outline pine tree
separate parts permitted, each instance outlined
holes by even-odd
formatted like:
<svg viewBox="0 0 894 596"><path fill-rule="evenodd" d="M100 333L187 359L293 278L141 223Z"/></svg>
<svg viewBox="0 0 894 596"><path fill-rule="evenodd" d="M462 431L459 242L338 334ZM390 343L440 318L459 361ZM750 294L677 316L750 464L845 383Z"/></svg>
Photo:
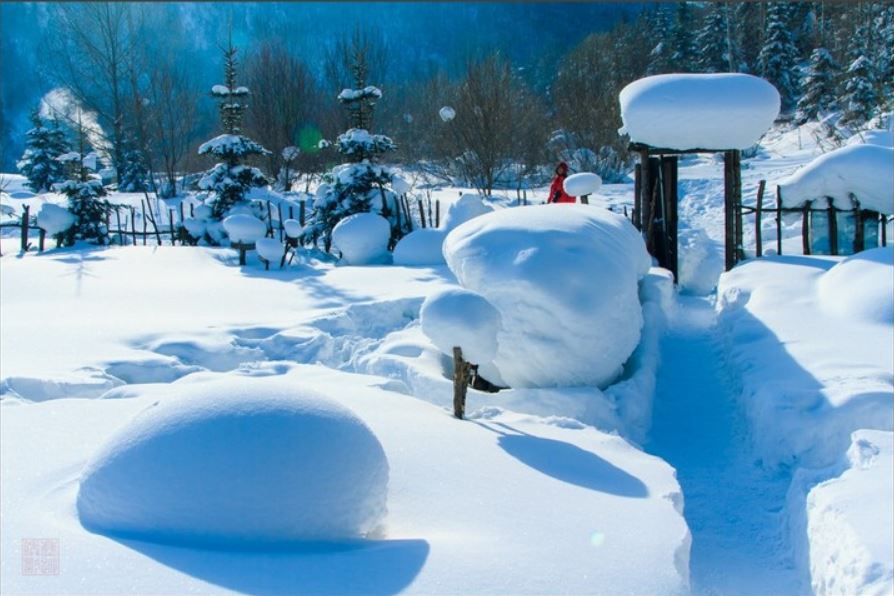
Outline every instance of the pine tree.
<svg viewBox="0 0 894 596"><path fill-rule="evenodd" d="M800 125L810 120L816 120L828 113L839 109L837 90L841 69L827 49L820 47L813 50L809 63L802 80L803 93L797 105L796 120Z"/></svg>
<svg viewBox="0 0 894 596"><path fill-rule="evenodd" d="M671 42L671 19L664 5L659 5L657 9L653 12L649 20L649 28L653 33L653 38L658 39L658 43L651 49L647 70L647 75L653 75L673 72L672 61L673 48Z"/></svg>
<svg viewBox="0 0 894 596"><path fill-rule="evenodd" d="M55 121L52 128L45 127L38 110L34 110L31 115L31 119L34 126L26 134L26 149L17 164L18 169L28 178L27 186L37 193L49 191L53 184L65 179L64 166L56 158L69 151L68 145L63 132Z"/></svg>
<svg viewBox="0 0 894 596"><path fill-rule="evenodd" d="M131 147L124 152L122 167L120 169L121 173L121 177L118 182L118 190L124 192L143 192L149 189L148 180L148 170L144 155L141 151L135 148Z"/></svg>
<svg viewBox="0 0 894 596"><path fill-rule="evenodd" d="M879 49L876 64L876 71L878 75L878 90L882 100L882 104L889 109L894 107L894 5L886 5L881 7L875 23L874 29L878 32L879 42Z"/></svg>
<svg viewBox="0 0 894 596"><path fill-rule="evenodd" d="M775 86L780 93L783 112L793 107L797 93L797 77L796 72L797 50L794 44L790 30L789 7L785 2L775 2L770 4L768 9L766 29L763 45L757 60L757 73Z"/></svg>
<svg viewBox="0 0 894 596"><path fill-rule="evenodd" d="M691 72L695 70L697 59L697 49L692 32L693 16L688 2L678 2L672 33L672 54L671 59L673 67L676 72Z"/></svg>
<svg viewBox="0 0 894 596"><path fill-rule="evenodd" d="M86 131L79 119L77 128L78 150L66 153L58 157L57 161L64 165L67 177L65 181L56 185L54 189L68 197L68 209L76 218L75 224L67 230L63 239L66 245L72 245L75 239L91 240L103 245L108 242L108 229L105 222L111 210L111 204L104 198L106 191L95 171L98 167L98 158L94 152L88 152L89 146L86 140Z"/></svg>
<svg viewBox="0 0 894 596"><path fill-rule="evenodd" d="M698 71L710 73L727 72L730 68L730 52L728 34L728 25L727 4L715 1L708 9L704 17L702 26L696 37Z"/></svg>
<svg viewBox="0 0 894 596"><path fill-rule="evenodd" d="M874 72L875 66L866 56L862 55L853 61L849 68L846 75L845 91L842 101L844 107L841 124L847 126L857 128L863 125L874 116L879 104L876 89Z"/></svg>
<svg viewBox="0 0 894 596"><path fill-rule="evenodd" d="M389 136L369 133L376 103L383 95L378 87L367 85L367 71L366 54L359 47L355 47L352 69L355 89L343 89L337 98L349 114L352 127L338 137L335 143L336 150L348 159L348 163L340 165L324 176L325 183L324 192L317 197L311 219L304 232L304 242L315 242L322 239L326 251L330 251L332 230L341 219L356 213L377 211L391 220L393 240L399 239L407 229L407 221L391 208L397 206L396 195L386 187L391 184L395 174L391 169L375 163L381 154L395 150L396 146Z"/></svg>
<svg viewBox="0 0 894 596"><path fill-rule="evenodd" d="M248 88L237 85L237 50L230 39L227 48L223 50L225 69L225 85L213 85L211 94L219 101L219 114L224 133L202 144L197 152L201 155L212 155L220 161L203 175L198 184L199 188L211 192L212 218L222 220L232 208L245 202L245 194L250 188L266 186L269 182L259 169L243 164L246 158L257 155L268 155L269 151L256 142L241 134L242 119L247 106Z"/></svg>
<svg viewBox="0 0 894 596"><path fill-rule="evenodd" d="M738 50L735 57L738 72L752 72L756 70L757 61L761 46L761 40L757 32L763 31L763 25L761 17L761 3L746 1L737 3L732 16L732 36L734 40L733 46Z"/></svg>

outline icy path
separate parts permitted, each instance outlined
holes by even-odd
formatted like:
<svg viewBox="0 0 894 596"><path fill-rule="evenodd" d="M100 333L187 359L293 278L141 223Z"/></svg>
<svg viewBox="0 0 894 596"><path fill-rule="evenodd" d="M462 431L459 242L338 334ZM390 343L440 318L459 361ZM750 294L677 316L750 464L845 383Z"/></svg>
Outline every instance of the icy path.
<svg viewBox="0 0 894 596"><path fill-rule="evenodd" d="M693 535L690 567L693 594L752 594L769 595L797 593L799 585L783 536L781 511L790 479L788 474L771 475L757 466L749 445L748 422L719 366L721 356L714 340L714 315L712 306L706 299L680 297L680 312L662 342L662 362L658 376L653 427L648 451L663 458L676 468L685 501L685 517Z"/></svg>

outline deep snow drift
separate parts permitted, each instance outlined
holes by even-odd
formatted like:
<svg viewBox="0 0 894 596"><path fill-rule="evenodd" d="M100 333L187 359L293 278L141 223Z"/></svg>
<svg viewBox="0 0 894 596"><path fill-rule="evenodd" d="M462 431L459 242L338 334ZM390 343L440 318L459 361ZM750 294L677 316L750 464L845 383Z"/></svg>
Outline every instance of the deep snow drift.
<svg viewBox="0 0 894 596"><path fill-rule="evenodd" d="M366 536L383 520L386 508L388 465L382 447L366 425L345 407L314 392L283 381L280 377L238 377L221 381L199 381L172 385L163 396L122 428L93 455L83 471L77 501L80 522L93 531L165 543L230 548L285 546L301 541L348 540Z"/></svg>
<svg viewBox="0 0 894 596"><path fill-rule="evenodd" d="M631 142L669 149L704 149L708 150L745 149L755 144L772 125L780 110L780 97L775 87L765 80L750 74L664 74L647 77L628 84L619 94L623 126L619 132L629 134Z"/></svg>
<svg viewBox="0 0 894 596"><path fill-rule="evenodd" d="M445 240L444 252L448 265L462 286L483 295L501 314L503 326L498 337L499 344L495 364L504 382L513 387L596 385L604 387L614 379L639 342L643 319L638 293L638 281L649 270L650 258L640 235L626 218L597 207L571 204L524 207L502 210L478 217L453 230Z"/></svg>

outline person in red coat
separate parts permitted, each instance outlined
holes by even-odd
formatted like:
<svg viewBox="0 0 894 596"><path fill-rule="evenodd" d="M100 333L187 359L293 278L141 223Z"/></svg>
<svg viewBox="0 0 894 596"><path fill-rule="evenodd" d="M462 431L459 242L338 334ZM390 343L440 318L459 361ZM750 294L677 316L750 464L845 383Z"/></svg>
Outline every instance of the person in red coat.
<svg viewBox="0 0 894 596"><path fill-rule="evenodd" d="M568 165L564 162L560 162L555 169L556 176L552 182L549 192L547 203L576 203L575 197L568 195L563 188L564 181L568 174Z"/></svg>

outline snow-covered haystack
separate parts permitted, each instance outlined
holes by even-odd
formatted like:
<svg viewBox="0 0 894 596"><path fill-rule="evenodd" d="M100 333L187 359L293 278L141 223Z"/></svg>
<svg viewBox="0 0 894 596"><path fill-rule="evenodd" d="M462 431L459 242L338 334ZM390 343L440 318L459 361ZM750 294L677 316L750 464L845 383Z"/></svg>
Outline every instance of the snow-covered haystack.
<svg viewBox="0 0 894 596"><path fill-rule="evenodd" d="M341 252L343 263L350 265L381 264L387 261L388 255L387 247L391 232L388 220L374 213L359 213L343 218L334 228L332 234L333 247Z"/></svg>
<svg viewBox="0 0 894 596"><path fill-rule="evenodd" d="M579 197L596 193L602 185L602 179L598 174L586 172L581 172L567 177L563 184L565 192L570 195L575 197Z"/></svg>
<svg viewBox="0 0 894 596"><path fill-rule="evenodd" d="M459 200L449 206L442 226L444 230L449 231L474 218L493 211L492 207L484 203L482 197L476 194L467 194L462 195Z"/></svg>
<svg viewBox="0 0 894 596"><path fill-rule="evenodd" d="M638 281L649 269L651 261L640 235L626 218L597 207L571 204L559 206L548 205L499 210L473 219L449 233L443 246L446 262L463 287L482 294L500 313L502 321L497 355L494 362L505 382L514 387L597 385L604 387L616 377L639 341L643 318L638 293Z"/></svg>
<svg viewBox="0 0 894 596"><path fill-rule="evenodd" d="M848 139L846 145L850 146L863 144L880 146L890 148L894 148L894 132L887 130L866 130L857 133Z"/></svg>
<svg viewBox="0 0 894 596"><path fill-rule="evenodd" d="M76 223L76 217L68 210L58 205L50 203L44 203L40 211L37 216L37 223L39 227L46 231L49 236L54 236L63 233Z"/></svg>
<svg viewBox="0 0 894 596"><path fill-rule="evenodd" d="M889 215L894 214L894 149L871 144L861 144L840 148L820 156L778 184L784 207L802 207L807 201L820 200L825 204L824 197L831 197L835 206L841 209L852 209L850 193L859 200L861 208L874 210Z"/></svg>
<svg viewBox="0 0 894 596"><path fill-rule="evenodd" d="M223 224L228 236L233 243L240 243L249 244L254 243L259 239L265 237L267 230L266 224L258 218L248 214L242 213L237 213L226 218L223 222Z"/></svg>
<svg viewBox="0 0 894 596"><path fill-rule="evenodd" d="M412 266L443 265L445 263L442 251L443 242L446 234L444 230L436 228L418 229L403 237L394 248L393 261L395 265Z"/></svg>
<svg viewBox="0 0 894 596"><path fill-rule="evenodd" d="M775 87L765 80L751 75L732 74L666 74L647 77L628 84L619 95L623 125L619 132L628 134L632 142L666 149L746 149L754 145L772 125L780 110L780 96Z"/></svg>
<svg viewBox="0 0 894 596"><path fill-rule="evenodd" d="M862 251L845 259L823 274L818 283L819 298L823 310L834 315L856 319L861 321L894 325L894 247L889 246Z"/></svg>
<svg viewBox="0 0 894 596"><path fill-rule="evenodd" d="M368 427L349 410L331 400L276 377L269 378L229 377L223 380L169 386L174 394L143 411L94 454L82 473L77 501L78 514L85 527L98 532L168 543L235 548L263 547L313 540L345 540L363 537L379 525L386 511L388 463L381 445Z"/></svg>
<svg viewBox="0 0 894 596"><path fill-rule="evenodd" d="M465 289L448 289L428 297L424 302L420 311L420 319L422 331L442 353L452 356L454 347L462 347L464 359L474 363L483 364L492 362L496 356L498 345L498 335L501 325L500 312L481 295Z"/></svg>

